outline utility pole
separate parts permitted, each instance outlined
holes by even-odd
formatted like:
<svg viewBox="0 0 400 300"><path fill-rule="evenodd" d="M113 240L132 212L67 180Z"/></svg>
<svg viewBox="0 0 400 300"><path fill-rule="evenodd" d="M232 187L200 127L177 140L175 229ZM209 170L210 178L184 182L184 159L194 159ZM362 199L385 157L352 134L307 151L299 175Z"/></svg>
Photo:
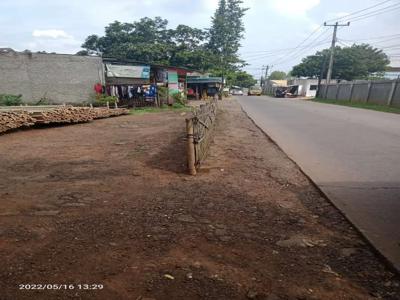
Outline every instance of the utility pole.
<svg viewBox="0 0 400 300"><path fill-rule="evenodd" d="M271 68L273 67L268 65L267 66L263 66L262 70L266 69L265 70L264 80L264 84L261 84L261 86L265 86L266 81L268 76L268 73L270 69Z"/></svg>
<svg viewBox="0 0 400 300"><path fill-rule="evenodd" d="M262 66L261 70L260 85L262 88L263 84L263 74L265 67L266 66Z"/></svg>
<svg viewBox="0 0 400 300"><path fill-rule="evenodd" d="M337 31L337 27L345 26L349 26L350 25L350 21L345 24L340 24L337 22L334 24L329 25L325 22L324 21L324 26L329 26L334 27L333 35L332 40L330 53L330 57L328 71L326 80L326 84L329 84L331 79L333 66L334 53L335 49Z"/></svg>

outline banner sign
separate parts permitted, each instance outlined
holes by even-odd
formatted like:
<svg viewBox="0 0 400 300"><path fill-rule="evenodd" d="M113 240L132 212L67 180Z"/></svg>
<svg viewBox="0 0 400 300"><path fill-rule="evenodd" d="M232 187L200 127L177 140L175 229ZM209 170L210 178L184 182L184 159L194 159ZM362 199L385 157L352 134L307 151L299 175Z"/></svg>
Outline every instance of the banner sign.
<svg viewBox="0 0 400 300"><path fill-rule="evenodd" d="M122 65L118 65L106 64L107 76L108 77L129 78L134 78L149 79L150 77L150 66L140 66Z"/></svg>

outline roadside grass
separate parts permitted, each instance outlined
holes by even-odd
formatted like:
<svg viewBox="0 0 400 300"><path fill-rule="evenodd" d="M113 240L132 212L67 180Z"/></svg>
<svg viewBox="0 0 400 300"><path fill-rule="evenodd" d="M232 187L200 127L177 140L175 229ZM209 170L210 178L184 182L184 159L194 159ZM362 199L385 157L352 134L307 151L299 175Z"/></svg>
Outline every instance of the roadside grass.
<svg viewBox="0 0 400 300"><path fill-rule="evenodd" d="M346 106L351 107L360 108L378 111L392 113L400 114L400 108L382 105L367 103L350 102L350 101L337 100L329 99L316 98L311 100L312 101L320 103L332 104Z"/></svg>
<svg viewBox="0 0 400 300"><path fill-rule="evenodd" d="M150 107L134 108L130 110L130 114L133 115L140 115L148 113L156 113L169 111L173 111L182 112L191 111L191 107L186 106L181 104L176 103L171 106L167 105L163 105L160 107Z"/></svg>

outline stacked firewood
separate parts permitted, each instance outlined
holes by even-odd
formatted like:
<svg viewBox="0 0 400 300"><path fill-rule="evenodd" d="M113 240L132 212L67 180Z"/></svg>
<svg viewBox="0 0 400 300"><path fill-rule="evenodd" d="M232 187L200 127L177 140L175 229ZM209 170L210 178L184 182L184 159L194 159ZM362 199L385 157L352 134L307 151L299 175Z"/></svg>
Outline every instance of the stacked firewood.
<svg viewBox="0 0 400 300"><path fill-rule="evenodd" d="M30 126L34 125L35 121L29 113L25 111L0 111L0 133L13 129Z"/></svg>
<svg viewBox="0 0 400 300"><path fill-rule="evenodd" d="M40 111L30 112L31 116L35 119L35 123L38 124L64 123L72 123L87 122L93 120L90 113L90 108L84 107L78 107L67 106L49 110L44 111Z"/></svg>
<svg viewBox="0 0 400 300"><path fill-rule="evenodd" d="M71 106L61 106L55 108L45 109L45 108L38 110L36 109L29 111L29 107L25 110L8 110L0 111L0 133L4 132L8 130L26 126L31 126L35 124L42 124L73 123L88 122L94 119L105 118L127 114L129 113L129 110L121 108L112 109L106 108L75 107Z"/></svg>
<svg viewBox="0 0 400 300"><path fill-rule="evenodd" d="M94 119L106 118L116 116L129 114L129 110L128 109L120 108L111 109L105 108L94 108L92 109L91 110L91 115L93 118Z"/></svg>

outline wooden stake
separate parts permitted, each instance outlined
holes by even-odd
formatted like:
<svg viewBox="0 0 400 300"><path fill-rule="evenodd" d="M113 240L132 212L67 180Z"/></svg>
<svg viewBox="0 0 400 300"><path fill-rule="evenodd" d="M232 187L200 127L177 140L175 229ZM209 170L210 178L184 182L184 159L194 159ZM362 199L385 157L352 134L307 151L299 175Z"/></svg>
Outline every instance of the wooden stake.
<svg viewBox="0 0 400 300"><path fill-rule="evenodd" d="M194 138L193 133L194 135L193 127L193 123L192 119L186 119L187 139L187 150L188 166L189 174L192 175L196 175L195 160Z"/></svg>

